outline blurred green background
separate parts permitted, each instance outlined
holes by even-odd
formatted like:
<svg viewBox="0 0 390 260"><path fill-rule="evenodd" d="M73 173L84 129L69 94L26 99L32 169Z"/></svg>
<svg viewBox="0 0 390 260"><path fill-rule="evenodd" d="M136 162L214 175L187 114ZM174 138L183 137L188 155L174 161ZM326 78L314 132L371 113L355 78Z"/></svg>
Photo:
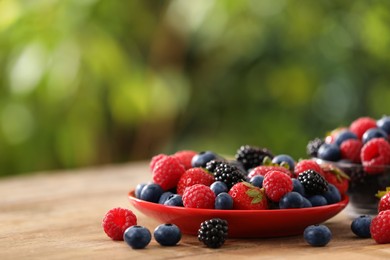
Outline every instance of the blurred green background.
<svg viewBox="0 0 390 260"><path fill-rule="evenodd" d="M370 116L376 118L390 112L390 1L345 1L229 0L221 1L199 0L150 1L140 0L127 1L79 0L0 0L0 176L45 170L81 167L146 159L157 153L172 153L180 149L211 150L223 154L234 154L240 145L249 144L270 148L275 154L288 153L297 159L305 156L306 145L308 141L338 126L346 125L359 116Z"/></svg>

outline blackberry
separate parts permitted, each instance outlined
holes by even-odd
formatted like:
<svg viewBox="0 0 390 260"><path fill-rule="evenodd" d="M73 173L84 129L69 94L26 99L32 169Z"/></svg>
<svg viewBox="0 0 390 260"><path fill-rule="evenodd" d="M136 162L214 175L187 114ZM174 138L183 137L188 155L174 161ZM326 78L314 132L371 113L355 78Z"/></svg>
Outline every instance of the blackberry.
<svg viewBox="0 0 390 260"><path fill-rule="evenodd" d="M213 248L217 248L221 247L224 243L227 237L228 233L228 225L227 221L219 218L212 218L214 219L207 220L201 223L200 228L198 231L198 240L202 242L208 247Z"/></svg>
<svg viewBox="0 0 390 260"><path fill-rule="evenodd" d="M313 157L317 157L318 153L318 151L321 145L324 144L324 140L317 137L317 138L314 139L308 142L306 149L307 153L307 155Z"/></svg>
<svg viewBox="0 0 390 260"><path fill-rule="evenodd" d="M313 170L307 170L298 175L298 180L301 182L305 189L305 192L309 195L313 195L325 193L328 189L328 182L317 172Z"/></svg>
<svg viewBox="0 0 390 260"><path fill-rule="evenodd" d="M235 184L242 181L245 181L246 178L244 173L237 168L236 166L228 164L229 163L221 163L216 166L216 167L214 171L214 177L215 181L220 181L225 183L229 191L234 184Z"/></svg>
<svg viewBox="0 0 390 260"><path fill-rule="evenodd" d="M261 165L264 159L264 157L269 156L272 160L273 156L272 152L265 148L261 148L253 146L247 145L242 145L237 151L235 157L237 161L241 162L246 171L257 166Z"/></svg>
<svg viewBox="0 0 390 260"><path fill-rule="evenodd" d="M205 167L206 169L207 170L212 173L214 173L215 170L217 166L223 162L224 161L218 160L212 160L208 162L207 162Z"/></svg>

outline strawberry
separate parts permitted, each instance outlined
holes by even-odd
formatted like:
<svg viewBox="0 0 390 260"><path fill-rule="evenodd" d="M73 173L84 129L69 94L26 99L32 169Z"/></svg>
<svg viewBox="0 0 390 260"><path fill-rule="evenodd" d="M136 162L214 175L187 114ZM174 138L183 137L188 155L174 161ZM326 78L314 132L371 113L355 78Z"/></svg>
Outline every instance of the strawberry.
<svg viewBox="0 0 390 260"><path fill-rule="evenodd" d="M275 202L278 202L284 195L293 190L293 185L291 177L290 177L283 172L279 171L270 171L264 176L263 185L266 194L269 199Z"/></svg>
<svg viewBox="0 0 390 260"><path fill-rule="evenodd" d="M184 207L189 208L194 208L213 209L215 204L215 194L208 186L201 184L195 184L185 189L182 198Z"/></svg>
<svg viewBox="0 0 390 260"><path fill-rule="evenodd" d="M268 208L268 202L263 188L258 188L247 182L238 182L230 189L229 194L233 200L233 208L241 210L259 210Z"/></svg>
<svg viewBox="0 0 390 260"><path fill-rule="evenodd" d="M380 173L384 171L384 166L390 163L390 144L385 139L381 138L374 138L364 144L361 150L361 155L360 153L362 163L367 174L376 174Z"/></svg>
<svg viewBox="0 0 390 260"><path fill-rule="evenodd" d="M176 187L179 180L182 175L185 171L183 166L178 160L171 156L166 156L158 160L154 167L152 172L153 176L153 182L161 186L162 190L168 190Z"/></svg>
<svg viewBox="0 0 390 260"><path fill-rule="evenodd" d="M207 186L210 186L214 181L214 176L212 175L206 170L203 168L197 167L195 168L191 168L185 171L182 176L181 176L177 185L177 194L182 195L187 187L189 187L195 184L203 184Z"/></svg>
<svg viewBox="0 0 390 260"><path fill-rule="evenodd" d="M159 160L168 156L169 155L163 154L160 154L153 156L150 162L149 167L152 172L155 166Z"/></svg>
<svg viewBox="0 0 390 260"><path fill-rule="evenodd" d="M368 130L372 128L376 128L377 127L375 119L368 117L361 117L359 118L358 118L351 123L349 129L351 132L355 133L357 137L361 140L364 133Z"/></svg>
<svg viewBox="0 0 390 260"><path fill-rule="evenodd" d="M370 226L370 230L372 238L379 244L381 244L390 243L390 210L383 210L385 211L380 211L378 215L372 219L371 225Z"/></svg>
<svg viewBox="0 0 390 260"><path fill-rule="evenodd" d="M296 165L294 169L295 176L297 176L301 173L307 170L313 170L319 173L321 173L321 168L319 164L315 161L310 159L303 159L305 160L300 160Z"/></svg>
<svg viewBox="0 0 390 260"><path fill-rule="evenodd" d="M355 163L360 163L360 155L361 149L363 146L363 144L361 140L355 139L350 139L343 141L340 146L341 156L343 159L347 159Z"/></svg>
<svg viewBox="0 0 390 260"><path fill-rule="evenodd" d="M172 156L175 158L183 165L186 170L192 168L192 166L191 162L193 157L197 154L197 152L189 150L184 150L176 152Z"/></svg>
<svg viewBox="0 0 390 260"><path fill-rule="evenodd" d="M382 191L378 192L376 196L380 198L380 200L378 204L378 212L380 212L386 210L390 210L390 187L388 187L387 186L386 191Z"/></svg>
<svg viewBox="0 0 390 260"><path fill-rule="evenodd" d="M339 190L340 194L345 194L347 191L349 187L349 180L350 180L349 176L342 171L342 170L335 166L329 163L322 163L321 166L321 171L323 176L328 182L328 183L332 184Z"/></svg>
<svg viewBox="0 0 390 260"><path fill-rule="evenodd" d="M286 175L290 176L292 175L290 171L286 168L282 166L276 165L262 165L254 168L248 173L248 177L249 179L255 176L264 176L270 171L279 171L284 172Z"/></svg>

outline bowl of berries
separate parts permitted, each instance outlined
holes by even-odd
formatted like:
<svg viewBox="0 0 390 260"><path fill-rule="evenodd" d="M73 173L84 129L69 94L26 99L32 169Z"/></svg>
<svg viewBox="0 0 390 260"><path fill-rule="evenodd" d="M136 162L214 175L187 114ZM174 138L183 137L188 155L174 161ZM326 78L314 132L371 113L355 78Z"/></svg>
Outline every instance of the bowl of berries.
<svg viewBox="0 0 390 260"><path fill-rule="evenodd" d="M302 234L303 230L310 225L321 223L336 215L347 206L349 199L344 190L334 185L333 179L326 177L320 165L314 160L308 159L295 162L291 156L284 154L274 156L270 150L253 146L245 145L238 149L234 159L228 159L209 151L199 153L192 151L181 151L170 155L160 154L153 157L150 163L150 170L152 174L152 182L139 184L129 192L128 197L131 204L141 213L162 223L171 223L177 225L184 234L196 235L202 222L211 219L218 218L228 221L228 237L276 237Z"/></svg>
<svg viewBox="0 0 390 260"><path fill-rule="evenodd" d="M390 187L390 145L389 141L390 125L390 116L384 116L378 120L368 117L361 117L356 119L348 127L340 127L332 131L323 139L317 138L309 142L307 147L307 151L309 155L317 159L318 164L332 165L342 170L349 177L349 185L347 193L350 199L350 203L347 209L348 214L352 217L356 217L360 215L376 215L378 212L378 204L380 197L377 193L386 189L386 187Z"/></svg>

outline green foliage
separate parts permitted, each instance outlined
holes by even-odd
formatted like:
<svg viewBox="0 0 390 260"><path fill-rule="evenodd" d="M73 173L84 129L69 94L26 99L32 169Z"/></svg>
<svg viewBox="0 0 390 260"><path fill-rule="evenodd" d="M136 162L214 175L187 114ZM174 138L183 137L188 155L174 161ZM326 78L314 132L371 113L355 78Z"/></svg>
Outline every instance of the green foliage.
<svg viewBox="0 0 390 260"><path fill-rule="evenodd" d="M0 7L0 176L48 169L67 168L150 158L154 153L170 153L179 149L210 150L223 154L234 154L240 145L247 144L269 147L275 154L287 153L298 159L305 156L305 148L307 141L341 125L347 125L355 118L363 115L377 118L390 111L390 72L390 54L388 50L390 43L390 1L290 1L286 0L268 1L245 0L241 1L178 0L172 1L35 0L2 0Z"/></svg>

